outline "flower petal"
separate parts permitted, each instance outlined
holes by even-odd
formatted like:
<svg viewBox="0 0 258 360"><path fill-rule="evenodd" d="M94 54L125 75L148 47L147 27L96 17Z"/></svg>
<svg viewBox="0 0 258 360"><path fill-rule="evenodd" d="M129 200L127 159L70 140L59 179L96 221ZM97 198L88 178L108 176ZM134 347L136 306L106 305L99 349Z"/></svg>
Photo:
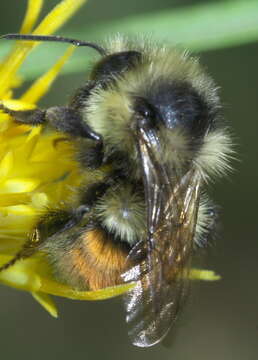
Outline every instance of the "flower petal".
<svg viewBox="0 0 258 360"><path fill-rule="evenodd" d="M49 294L60 296L76 300L101 300L110 298L121 295L129 290L136 285L133 283L112 287L108 287L100 290L94 291L78 291L68 286L62 284L53 280L45 279L42 278L41 290Z"/></svg>
<svg viewBox="0 0 258 360"><path fill-rule="evenodd" d="M0 281L4 284L18 289L32 292L36 292L40 289L41 283L40 277L34 272L35 264L35 260L31 261L20 261L10 268L4 271L0 272ZM0 254L0 264L2 265L9 261L12 257Z"/></svg>
<svg viewBox="0 0 258 360"><path fill-rule="evenodd" d="M19 261L10 268L0 273L0 281L5 284L19 289L29 291L35 293L41 292L56 296L60 296L76 300L101 300L121 295L136 285L133 283L112 287L110 287L95 291L79 291L74 289L55 280L52 275L51 268L45 260L43 255L38 257L30 258ZM11 259L11 257L6 255L0 255L0 266Z"/></svg>
<svg viewBox="0 0 258 360"><path fill-rule="evenodd" d="M20 33L24 34L29 33L30 33L32 29L35 24L36 20L37 20L43 4L43 0L28 0L26 13L20 30Z"/></svg>
<svg viewBox="0 0 258 360"><path fill-rule="evenodd" d="M0 207L6 206L4 207L13 206L19 204L27 204L31 201L31 197L30 194L24 193L9 193L5 194L1 194L0 199Z"/></svg>
<svg viewBox="0 0 258 360"><path fill-rule="evenodd" d="M48 35L54 32L66 22L83 4L87 2L87 0L64 0L54 7L54 8L42 21L38 27L34 30L33 34L37 35Z"/></svg>
<svg viewBox="0 0 258 360"><path fill-rule="evenodd" d="M212 281L216 281L221 279L221 276L215 273L214 271L210 270L196 269L192 268L189 273L188 276L189 279L194 280Z"/></svg>
<svg viewBox="0 0 258 360"><path fill-rule="evenodd" d="M18 41L16 47L11 54L12 55L7 57L3 62L3 64L0 69L0 98L2 98L8 90L11 85L17 71L25 59L32 49L36 47L40 42L30 41ZM59 4L55 6L53 10L49 13L46 16L33 32L33 34L38 35L48 35L54 32L68 20L87 0L62 0Z"/></svg>
<svg viewBox="0 0 258 360"><path fill-rule="evenodd" d="M55 318L59 317L58 316L58 311L56 306L54 302L50 296L44 293L40 292L33 292L32 295L37 302L52 316Z"/></svg>
<svg viewBox="0 0 258 360"><path fill-rule="evenodd" d="M10 151L6 153L3 158L0 162L0 179L6 177L13 167L13 163L14 161L13 157L13 153L14 152Z"/></svg>
<svg viewBox="0 0 258 360"><path fill-rule="evenodd" d="M32 85L24 94L21 98L22 102L36 103L49 89L55 79L59 73L61 69L68 59L72 54L76 47L72 46L70 47L69 47L65 53L47 73L46 73L35 81Z"/></svg>
<svg viewBox="0 0 258 360"><path fill-rule="evenodd" d="M1 103L6 107L9 109L17 111L20 110L28 110L33 109L36 107L35 105L31 103L31 104L20 100L10 99L6 100L2 100Z"/></svg>

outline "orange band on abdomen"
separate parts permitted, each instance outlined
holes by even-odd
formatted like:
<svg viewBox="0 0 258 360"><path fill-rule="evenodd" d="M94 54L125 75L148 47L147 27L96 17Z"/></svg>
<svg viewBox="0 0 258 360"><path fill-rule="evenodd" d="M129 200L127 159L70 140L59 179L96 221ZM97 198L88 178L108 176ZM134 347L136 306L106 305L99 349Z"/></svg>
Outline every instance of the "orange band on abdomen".
<svg viewBox="0 0 258 360"><path fill-rule="evenodd" d="M122 283L121 275L126 269L126 260L127 254L117 243L117 245L107 238L105 232L99 229L95 229L86 232L82 235L77 243L71 251L70 249L70 260L72 263L72 276L75 281L78 277L78 284L85 284L89 289L94 290L100 289L105 287L117 285Z"/></svg>

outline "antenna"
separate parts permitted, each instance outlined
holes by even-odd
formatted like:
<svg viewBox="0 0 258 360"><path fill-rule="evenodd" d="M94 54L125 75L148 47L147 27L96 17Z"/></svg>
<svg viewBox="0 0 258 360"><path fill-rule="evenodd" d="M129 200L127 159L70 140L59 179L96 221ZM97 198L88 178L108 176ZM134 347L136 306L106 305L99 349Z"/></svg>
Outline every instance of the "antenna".
<svg viewBox="0 0 258 360"><path fill-rule="evenodd" d="M48 35L50 36L41 35L21 34L8 34L1 36L0 39L19 40L30 41L61 42L68 43L72 44L76 46L83 46L92 48L97 51L100 55L105 56L106 54L106 50L100 46L94 43L79 40L60 36Z"/></svg>

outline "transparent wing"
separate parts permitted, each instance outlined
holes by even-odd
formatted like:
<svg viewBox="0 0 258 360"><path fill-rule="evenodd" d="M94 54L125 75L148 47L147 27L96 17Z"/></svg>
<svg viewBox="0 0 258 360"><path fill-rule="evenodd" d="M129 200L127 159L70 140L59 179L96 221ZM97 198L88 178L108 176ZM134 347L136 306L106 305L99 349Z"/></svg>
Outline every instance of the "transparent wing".
<svg viewBox="0 0 258 360"><path fill-rule="evenodd" d="M142 347L152 346L162 340L169 330L174 321L183 302L187 288L187 270L190 264L200 191L200 180L197 174L191 169L182 176L177 167L167 166L157 159L158 137L150 136L143 130L139 135L139 151L141 157L147 206L147 223L148 231L146 240L138 244L129 255L129 260L133 261L137 255L141 254L141 262L123 274L124 281L136 281L136 286L125 295L125 302L127 315L126 319L129 326L129 335L133 344Z"/></svg>

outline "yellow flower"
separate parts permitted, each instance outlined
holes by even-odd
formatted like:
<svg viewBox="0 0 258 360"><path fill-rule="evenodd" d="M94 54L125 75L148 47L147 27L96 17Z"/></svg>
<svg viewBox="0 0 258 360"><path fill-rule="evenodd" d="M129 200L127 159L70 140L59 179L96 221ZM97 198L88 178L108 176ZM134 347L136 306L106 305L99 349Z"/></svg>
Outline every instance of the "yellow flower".
<svg viewBox="0 0 258 360"><path fill-rule="evenodd" d="M56 141L63 136L57 133L41 134L41 127L33 128L15 123L8 115L1 113L0 120L0 266L8 262L19 250L36 221L37 217L46 206L51 208L69 198L72 187L78 186L80 182L80 173L76 163L72 159L73 148L69 143ZM42 254L37 254L32 257L18 262L8 269L0 273L0 282L6 285L31 292L35 299L53 316L57 316L56 307L49 294L80 300L95 300L109 298L123 293L133 286L132 284L123 285L96 291L79 292L56 281L52 274L51 269ZM17 74L19 68L31 50L37 46L39 42L26 42L18 41L14 46L11 52L0 64L0 100L6 107L17 110L34 109L38 100L46 93L66 61L72 54L74 47L69 47L65 53L49 71L34 82L28 90L18 99L13 99L13 89L21 84L21 80ZM34 26L42 6L42 0L28 0L27 11L20 32L44 35L49 35L61 26L86 0L63 0L52 10L33 31ZM215 280L219 278L211 271L198 270L191 269L190 279Z"/></svg>
<svg viewBox="0 0 258 360"><path fill-rule="evenodd" d="M8 115L1 113L0 120L0 244L0 266L10 260L23 244L28 232L32 229L37 217L45 206L51 207L67 199L72 188L80 183L80 175L78 167L72 159L72 147L66 142L55 142L62 136L57 133L41 134L41 127L34 128L14 123ZM35 299L39 301L54 317L58 314L53 302L47 294L57 295L80 300L94 300L112 297L128 290L131 285L125 285L92 292L79 292L55 281L47 263L42 256L38 255L31 258L18 262L10 268L0 273L0 281L4 284L31 292ZM21 84L21 80L17 75L17 71L29 53L38 43L21 41L16 43L12 51L0 65L0 100L6 107L17 110L21 110L34 108L37 102L47 91L62 67L74 50L73 46L69 47L65 53L49 71L33 83L31 87L18 99L12 99L12 90ZM42 0L29 0L26 15L20 33L27 33L47 35L53 32L67 20L86 0L63 0L47 15L34 31L32 31L42 5Z"/></svg>

